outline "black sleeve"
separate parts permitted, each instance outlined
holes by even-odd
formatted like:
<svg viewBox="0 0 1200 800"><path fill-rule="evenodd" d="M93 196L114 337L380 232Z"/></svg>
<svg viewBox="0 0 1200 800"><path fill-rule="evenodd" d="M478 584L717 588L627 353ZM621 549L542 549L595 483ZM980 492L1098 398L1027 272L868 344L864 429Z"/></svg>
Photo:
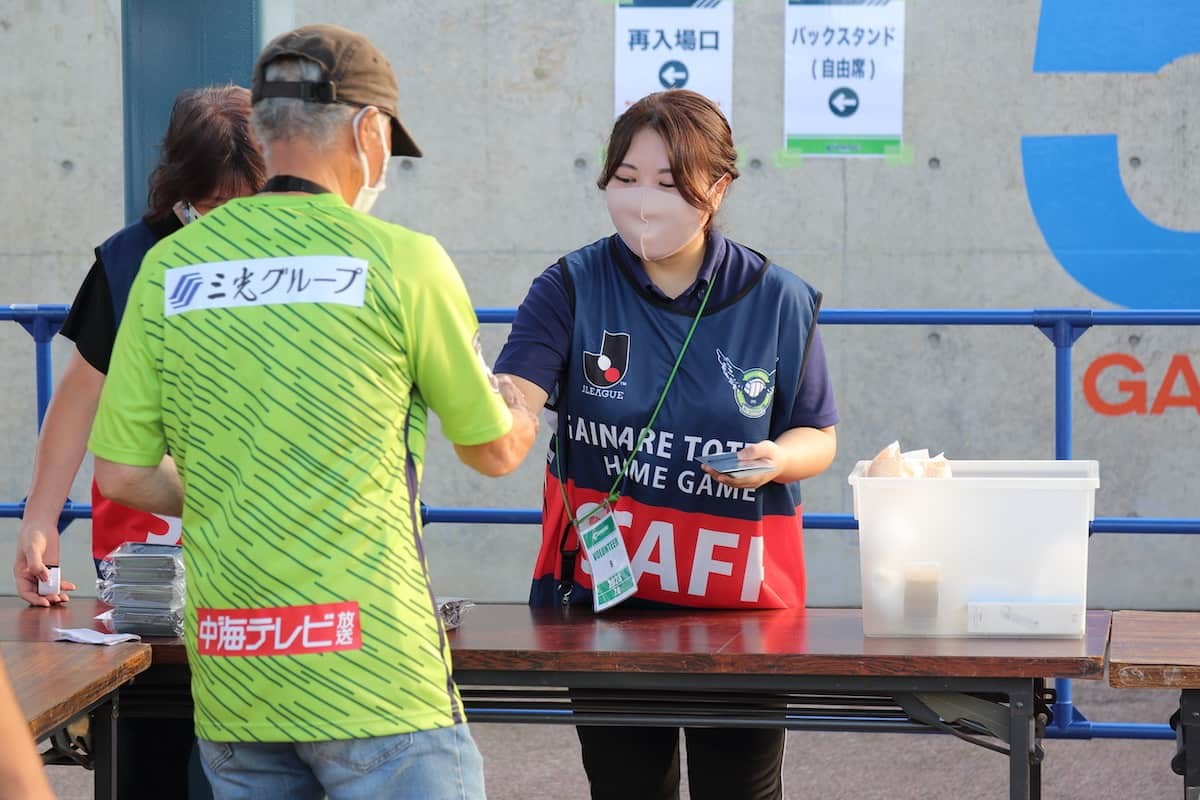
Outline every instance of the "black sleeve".
<svg viewBox="0 0 1200 800"><path fill-rule="evenodd" d="M117 330L110 289L103 265L98 257L80 287L69 312L60 329L62 335L75 342L78 352L89 364L102 373L107 373Z"/></svg>

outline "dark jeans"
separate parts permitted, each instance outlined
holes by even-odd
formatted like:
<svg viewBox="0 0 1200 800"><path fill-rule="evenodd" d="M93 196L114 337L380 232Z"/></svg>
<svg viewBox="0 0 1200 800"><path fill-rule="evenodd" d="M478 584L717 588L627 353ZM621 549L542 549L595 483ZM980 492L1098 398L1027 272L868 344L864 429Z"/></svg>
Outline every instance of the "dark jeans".
<svg viewBox="0 0 1200 800"><path fill-rule="evenodd" d="M680 775L679 728L579 726L577 730L582 748L584 766L588 776L593 800L678 800ZM685 732L690 796L694 800L782 800L782 768L785 734L783 729L739 729L687 728Z"/></svg>

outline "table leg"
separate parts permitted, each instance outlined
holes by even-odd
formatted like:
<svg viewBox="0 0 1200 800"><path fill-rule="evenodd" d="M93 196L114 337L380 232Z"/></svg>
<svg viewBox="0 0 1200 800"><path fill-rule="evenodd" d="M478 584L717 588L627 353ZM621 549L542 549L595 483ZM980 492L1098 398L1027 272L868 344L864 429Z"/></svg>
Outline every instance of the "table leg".
<svg viewBox="0 0 1200 800"><path fill-rule="evenodd" d="M194 744L189 683L190 674L185 666L161 665L153 666L120 691L120 714L115 727L122 747L115 755L115 796L123 800L160 800L164 798L186 798L189 793L189 760Z"/></svg>
<svg viewBox="0 0 1200 800"><path fill-rule="evenodd" d="M1050 719L1049 706L1050 699L1046 693L1045 679L1038 678L1034 680L1033 686L1034 696L1034 706L1033 713L1034 717L1033 734L1030 762L1030 800L1041 800L1041 785L1042 765L1045 755L1042 745L1045 735L1046 726Z"/></svg>
<svg viewBox="0 0 1200 800"><path fill-rule="evenodd" d="M119 754L117 733L119 714L119 693L114 693L109 700L96 707L90 714L90 726L94 774L94 796L96 800L113 800L118 797L118 770Z"/></svg>
<svg viewBox="0 0 1200 800"><path fill-rule="evenodd" d="M1200 800L1200 690L1182 690L1180 701L1180 714L1179 729L1182 742L1184 761L1184 800Z"/></svg>
<svg viewBox="0 0 1200 800"><path fill-rule="evenodd" d="M1035 769L1031 763L1034 740L1034 681L1029 681L1010 694L1010 800L1035 800L1040 797L1040 769Z"/></svg>

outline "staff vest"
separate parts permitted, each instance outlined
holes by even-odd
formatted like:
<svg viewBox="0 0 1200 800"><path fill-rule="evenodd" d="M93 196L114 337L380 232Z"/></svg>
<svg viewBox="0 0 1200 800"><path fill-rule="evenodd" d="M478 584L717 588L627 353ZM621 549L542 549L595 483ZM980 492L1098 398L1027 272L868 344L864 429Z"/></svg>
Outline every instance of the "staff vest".
<svg viewBox="0 0 1200 800"><path fill-rule="evenodd" d="M613 511L639 582L634 604L719 608L802 608L805 598L800 486L771 482L756 490L731 489L710 479L695 459L782 435L788 428L821 295L796 275L743 248L744 254L764 264L750 285L727 302L706 307L653 427L633 459ZM680 312L636 285L619 263L615 235L571 253L559 261L574 307L574 325L568 361L556 395L557 429L549 450L543 500L543 538L533 577L531 605L561 603L563 586L572 584L569 603L590 603L592 585L585 558L562 558L579 545L562 500L565 486L572 516L604 498L652 413L693 320L695 312ZM571 571L571 581L563 582L563 567Z"/></svg>
<svg viewBox="0 0 1200 800"><path fill-rule="evenodd" d="M94 560L100 560L125 541L179 544L181 537L181 523L178 517L161 516L131 508L105 498L93 481L92 490L92 547ZM120 325L131 288L146 253L159 241L159 237L145 221L138 221L119 231L96 248L96 254L103 266L111 297L115 324Z"/></svg>

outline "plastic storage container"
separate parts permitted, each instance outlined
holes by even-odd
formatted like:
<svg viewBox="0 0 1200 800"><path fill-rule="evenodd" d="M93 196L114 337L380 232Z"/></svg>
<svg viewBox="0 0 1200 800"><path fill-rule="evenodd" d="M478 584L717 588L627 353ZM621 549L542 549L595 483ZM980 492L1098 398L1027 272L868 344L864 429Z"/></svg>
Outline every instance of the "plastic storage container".
<svg viewBox="0 0 1200 800"><path fill-rule="evenodd" d="M1075 638L1084 636L1089 522L1094 518L1094 498L1099 482L1097 461L951 461L952 478L867 478L868 461L860 461L848 479L854 493L854 515L859 523L864 634L871 636L1006 636Z"/></svg>

